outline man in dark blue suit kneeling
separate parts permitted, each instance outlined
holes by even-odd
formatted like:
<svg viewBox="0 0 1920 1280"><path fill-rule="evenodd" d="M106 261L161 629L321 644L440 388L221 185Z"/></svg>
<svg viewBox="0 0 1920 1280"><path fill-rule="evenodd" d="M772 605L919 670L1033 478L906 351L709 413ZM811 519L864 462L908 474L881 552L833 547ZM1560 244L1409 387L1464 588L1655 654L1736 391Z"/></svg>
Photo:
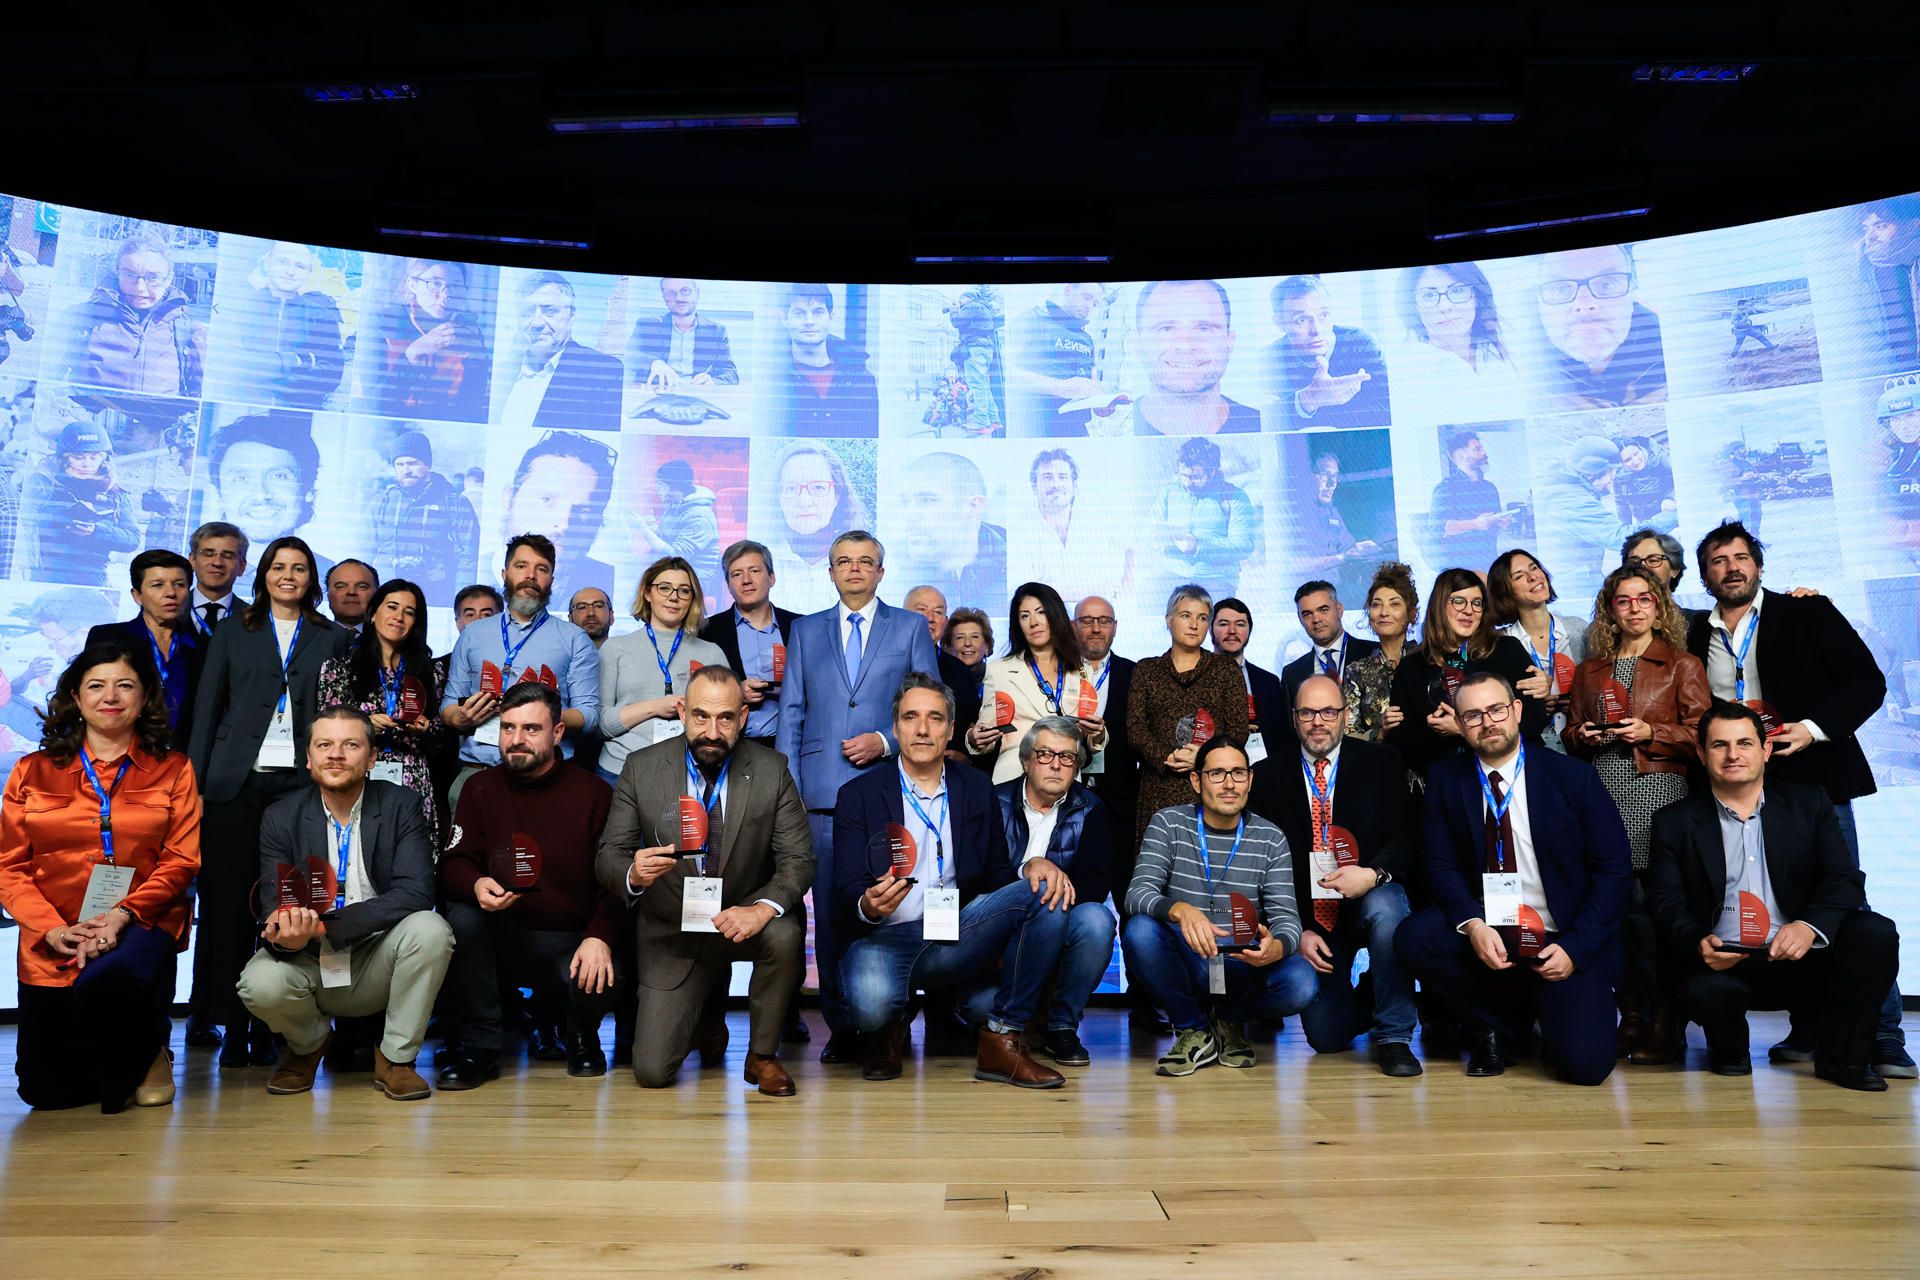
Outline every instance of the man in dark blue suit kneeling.
<svg viewBox="0 0 1920 1280"><path fill-rule="evenodd" d="M1471 752L1434 765L1428 777L1424 842L1436 905L1407 918L1395 935L1396 950L1410 969L1458 1010L1469 1052L1467 1075L1488 1077L1505 1070L1497 1030L1525 1031L1537 1016L1543 1035L1543 1056L1568 1083L1599 1084L1615 1063L1615 986L1623 965L1619 934L1631 875L1628 839L1618 811L1590 765L1522 741L1517 693L1502 676L1488 672L1468 675L1455 696L1455 713Z"/></svg>
<svg viewBox="0 0 1920 1280"><path fill-rule="evenodd" d="M944 761L953 730L954 696L939 680L916 672L904 677L893 700L893 726L900 753L898 768L873 770L841 786L834 818L835 909L848 944L841 966L841 985L855 1028L868 1036L864 1078L883 1081L900 1075L906 1006L915 987L999 987L979 1042L975 1078L1031 1088L1059 1088L1065 1078L1031 1058L1019 1039L1059 961L1068 930L1068 912L1050 883L1065 873L1043 858L1015 874L990 779L973 768ZM891 825L910 836L916 859L909 875L890 875Z"/></svg>

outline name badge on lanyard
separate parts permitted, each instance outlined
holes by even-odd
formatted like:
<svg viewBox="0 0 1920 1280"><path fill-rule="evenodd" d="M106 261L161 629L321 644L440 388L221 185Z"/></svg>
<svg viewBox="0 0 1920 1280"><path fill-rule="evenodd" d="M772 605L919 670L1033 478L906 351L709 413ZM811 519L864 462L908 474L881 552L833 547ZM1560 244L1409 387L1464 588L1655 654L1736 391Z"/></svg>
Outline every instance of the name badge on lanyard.
<svg viewBox="0 0 1920 1280"><path fill-rule="evenodd" d="M722 908L722 881L719 877L696 876L684 878L680 927L682 932L713 934L719 933L712 919Z"/></svg>
<svg viewBox="0 0 1920 1280"><path fill-rule="evenodd" d="M351 950L335 950L330 941L322 938L318 957L322 987L328 990L352 986Z"/></svg>
<svg viewBox="0 0 1920 1280"><path fill-rule="evenodd" d="M102 860L91 868L79 919L92 920L121 903L131 890L134 878L134 867L117 864L111 817L111 800L131 764L131 759L123 759L110 787L103 786L83 746L78 755L85 775L99 800L99 830L102 848Z"/></svg>
<svg viewBox="0 0 1920 1280"><path fill-rule="evenodd" d="M922 886L923 902L922 935L924 941L957 942L960 936L960 908L958 888L945 885L943 824L948 812L949 797L944 788L940 797L943 820L937 823L921 804L909 785L903 772L901 783L903 797L926 829L934 847L937 874L933 882Z"/></svg>
<svg viewBox="0 0 1920 1280"><path fill-rule="evenodd" d="M1196 804L1195 809L1199 859L1208 889L1208 912L1210 919L1214 913L1216 895L1202 807ZM1216 955L1210 961L1209 986L1210 994L1225 994L1224 962L1222 956ZM1223 879L1231 868L1241 846L1246 828L1246 821L1243 814L1237 821L1233 843L1220 873ZM1218 990L1214 986L1216 969L1218 973Z"/></svg>
<svg viewBox="0 0 1920 1280"><path fill-rule="evenodd" d="M1517 756L1515 770L1504 795L1496 803L1483 766L1476 766L1487 809L1486 820L1492 827L1497 871L1483 873L1483 905L1485 922L1494 926L1518 926L1522 889L1517 867L1517 850L1508 851L1499 832L1500 824L1510 810L1517 788L1521 785L1525 762L1525 747L1523 743ZM1509 852L1516 869L1508 872Z"/></svg>
<svg viewBox="0 0 1920 1280"><path fill-rule="evenodd" d="M290 666L304 625L304 614L297 622L286 651L282 658L282 674L281 689L274 716L270 722L256 760L257 767L264 769L292 769L296 765L293 722L290 714L289 683Z"/></svg>
<svg viewBox="0 0 1920 1280"><path fill-rule="evenodd" d="M373 780L386 782L402 786L406 785L402 773L402 764L398 761L380 761L372 765L369 776Z"/></svg>

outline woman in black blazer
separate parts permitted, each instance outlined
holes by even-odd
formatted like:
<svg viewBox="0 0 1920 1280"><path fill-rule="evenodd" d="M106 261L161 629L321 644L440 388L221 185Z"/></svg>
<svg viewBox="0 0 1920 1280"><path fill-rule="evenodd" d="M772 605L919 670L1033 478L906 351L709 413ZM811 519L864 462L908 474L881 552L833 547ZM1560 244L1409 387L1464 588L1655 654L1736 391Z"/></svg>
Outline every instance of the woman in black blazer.
<svg viewBox="0 0 1920 1280"><path fill-rule="evenodd" d="M270 1030L247 1015L235 991L239 973L252 951L256 926L249 890L258 873L258 832L267 805L304 784L307 729L317 709L317 687L323 663L349 649L352 634L317 613L322 587L313 551L301 538L289 536L274 540L260 557L251 604L213 632L197 692L189 753L204 798L203 855L199 881L201 926L194 966L193 1010L202 1025L223 1024L227 1030L220 1060L223 1068L248 1065L272 1065L277 1059Z"/></svg>

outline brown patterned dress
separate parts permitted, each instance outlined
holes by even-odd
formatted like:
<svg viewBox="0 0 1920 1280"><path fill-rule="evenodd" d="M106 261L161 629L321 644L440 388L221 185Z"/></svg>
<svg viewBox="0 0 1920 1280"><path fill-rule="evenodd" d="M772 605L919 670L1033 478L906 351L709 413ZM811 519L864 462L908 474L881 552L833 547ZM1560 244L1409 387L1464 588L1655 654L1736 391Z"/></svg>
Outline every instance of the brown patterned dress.
<svg viewBox="0 0 1920 1280"><path fill-rule="evenodd" d="M1176 748L1176 729L1180 721L1204 707L1213 717L1218 732L1243 745L1249 736L1248 695L1240 670L1231 659L1211 651L1201 651L1199 663L1186 672L1175 671L1171 652L1139 662L1133 674L1127 705L1127 738L1141 759L1136 832L1144 833L1153 814L1164 807L1195 802L1188 775L1169 771L1162 762Z"/></svg>

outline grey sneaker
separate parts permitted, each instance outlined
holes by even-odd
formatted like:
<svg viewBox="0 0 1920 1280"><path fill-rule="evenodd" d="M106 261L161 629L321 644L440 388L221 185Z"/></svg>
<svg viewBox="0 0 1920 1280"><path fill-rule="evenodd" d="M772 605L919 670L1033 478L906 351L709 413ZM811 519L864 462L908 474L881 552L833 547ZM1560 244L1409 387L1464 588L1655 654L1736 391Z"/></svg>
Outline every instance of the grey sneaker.
<svg viewBox="0 0 1920 1280"><path fill-rule="evenodd" d="M1183 1077L1191 1075L1201 1068L1215 1063L1219 1058L1219 1050L1213 1034L1205 1028L1178 1031L1173 1047L1158 1060L1156 1075L1172 1077Z"/></svg>
<svg viewBox="0 0 1920 1280"><path fill-rule="evenodd" d="M1218 1059L1221 1065L1232 1068L1244 1069L1252 1067L1256 1061L1254 1052L1238 1024L1228 1019L1216 1018L1212 1023L1215 1036L1220 1044Z"/></svg>

